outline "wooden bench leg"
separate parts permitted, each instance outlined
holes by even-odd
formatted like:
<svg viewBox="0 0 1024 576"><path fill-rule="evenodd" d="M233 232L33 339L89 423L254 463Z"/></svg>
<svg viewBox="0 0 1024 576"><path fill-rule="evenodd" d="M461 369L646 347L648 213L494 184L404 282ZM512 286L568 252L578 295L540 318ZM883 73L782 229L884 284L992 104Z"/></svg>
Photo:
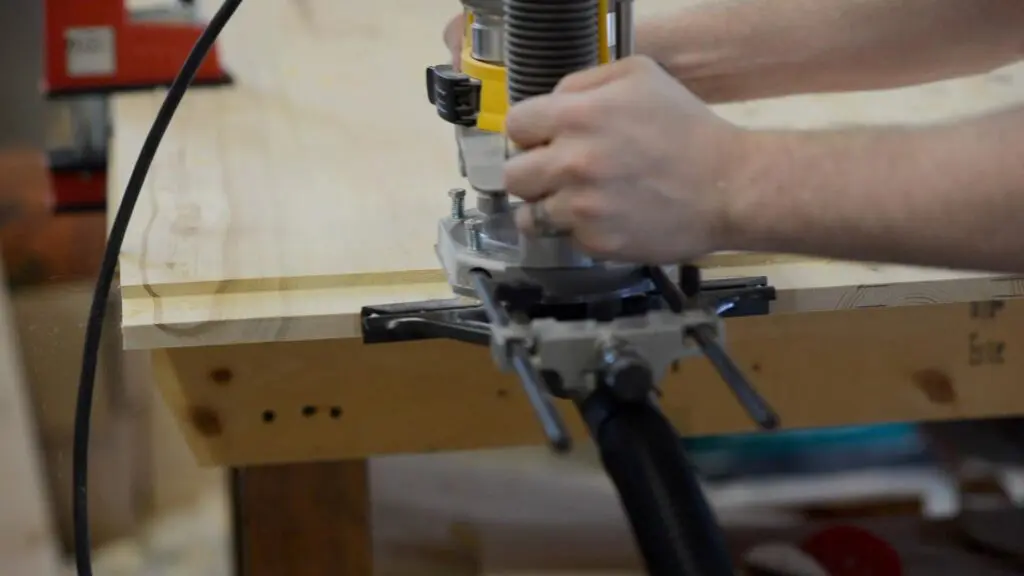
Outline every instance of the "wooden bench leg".
<svg viewBox="0 0 1024 576"><path fill-rule="evenodd" d="M236 576L337 576L372 576L373 564L368 468L367 460L297 464L236 469L232 474L232 488L235 524Z"/></svg>

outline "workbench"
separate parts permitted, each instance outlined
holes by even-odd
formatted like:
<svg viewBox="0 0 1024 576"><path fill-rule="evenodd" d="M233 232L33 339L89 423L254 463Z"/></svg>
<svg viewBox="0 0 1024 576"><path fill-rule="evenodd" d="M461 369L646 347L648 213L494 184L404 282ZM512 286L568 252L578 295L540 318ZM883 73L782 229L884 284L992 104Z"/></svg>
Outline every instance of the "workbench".
<svg viewBox="0 0 1024 576"><path fill-rule="evenodd" d="M156 381L199 462L238 469L240 547L247 574L319 574L329 565L335 574L370 574L368 458L382 455L540 444L541 431L514 376L497 373L487 350L442 340L365 347L360 340L360 309L367 305L451 297L433 252L436 220L448 210L447 189L460 185L453 134L426 102L423 69L447 58L439 33L456 5L449 0L386 0L342 5L326 0L302 3L254 2L244 4L221 42L224 58L238 85L194 90L183 102L149 174L120 258L122 334L126 348L150 351ZM778 290L770 314L727 321L728 349L790 428L1024 414L1024 358L1015 354L1024 342L1024 277L826 260L790 255L730 253L709 256L703 263L707 278L764 276ZM803 97L721 107L722 115L745 125L811 127L843 123L926 122L1023 100L1020 69L1011 68L978 78L882 93ZM683 433L700 435L752 430L752 425L704 359L684 362L664 382L663 410ZM114 209L163 94L156 92L114 97L110 209ZM679 6L671 0L637 2L640 15ZM564 414L575 437L585 436L578 417L565 405Z"/></svg>

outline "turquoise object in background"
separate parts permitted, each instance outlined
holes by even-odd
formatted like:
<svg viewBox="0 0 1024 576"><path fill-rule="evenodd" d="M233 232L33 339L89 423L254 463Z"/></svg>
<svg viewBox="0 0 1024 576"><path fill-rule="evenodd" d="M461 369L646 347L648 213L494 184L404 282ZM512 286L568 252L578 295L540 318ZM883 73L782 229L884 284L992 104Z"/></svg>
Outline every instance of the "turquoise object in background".
<svg viewBox="0 0 1024 576"><path fill-rule="evenodd" d="M715 478L745 475L765 475L822 472L868 467L916 464L930 460L927 445L915 424L886 424L882 425L756 433L689 438L683 440L684 446L703 475Z"/></svg>

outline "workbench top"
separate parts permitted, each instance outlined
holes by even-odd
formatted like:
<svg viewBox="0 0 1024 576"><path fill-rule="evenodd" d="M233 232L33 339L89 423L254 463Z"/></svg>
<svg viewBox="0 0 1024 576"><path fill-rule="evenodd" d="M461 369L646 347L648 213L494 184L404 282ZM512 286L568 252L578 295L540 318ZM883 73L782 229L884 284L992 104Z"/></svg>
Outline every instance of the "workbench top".
<svg viewBox="0 0 1024 576"><path fill-rule="evenodd" d="M437 219L448 210L447 189L461 185L452 128L435 116L425 96L424 67L447 59L439 31L457 7L449 0L381 0L351 4L323 0L300 3L254 2L243 4L221 42L225 62L239 81L234 87L193 89L184 100L154 162L119 258L125 346L143 349L358 337L358 312L364 305L451 297L433 252ZM722 254L707 260L708 277L765 276L780 290L775 312L788 312L964 301L1020 296L1022 280L989 274L819 260L787 255ZM852 123L923 122L985 110L1024 100L1024 68L1016 67L969 79L881 93L799 97L721 107L721 114L743 125L810 127ZM141 145L163 97L163 91L114 96L110 206L116 206ZM637 4L643 14L680 6L676 0L650 0Z"/></svg>

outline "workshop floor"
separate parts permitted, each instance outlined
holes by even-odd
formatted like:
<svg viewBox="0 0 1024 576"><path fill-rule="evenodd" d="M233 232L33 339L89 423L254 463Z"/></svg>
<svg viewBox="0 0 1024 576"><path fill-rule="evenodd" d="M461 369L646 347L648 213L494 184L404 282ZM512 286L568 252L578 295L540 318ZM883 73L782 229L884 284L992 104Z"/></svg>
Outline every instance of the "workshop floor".
<svg viewBox="0 0 1024 576"><path fill-rule="evenodd" d="M585 449L569 460L556 459L540 448L421 457L403 457L380 460L373 465L374 528L378 573L397 576L479 574L479 553L492 544L480 539L517 539L516 526L544 526L586 523L621 525L621 515L607 483L594 465L592 455ZM108 546L96 554L96 573L112 576L229 576L231 572L231 549L228 503L225 493L214 489L191 506L153 522L139 537ZM632 552L628 545L619 547L626 563L631 564Z"/></svg>
<svg viewBox="0 0 1024 576"><path fill-rule="evenodd" d="M567 460L557 459L541 448L457 454L389 458L375 462L372 473L374 496L374 534L378 576L536 576L559 573L563 576L640 576L635 553L614 492L587 449ZM192 507L158 521L136 539L105 548L96 558L96 573L108 576L231 576L231 548L228 509L224 493L211 492ZM940 524L924 529L916 517L878 517L858 521L898 550L908 575L969 574L976 576L1010 576L1014 571L994 563L991 558L968 552L954 534L942 534ZM738 555L758 541L799 541L825 526L850 522L833 515L814 524L783 507L766 508L761 498L761 507L719 508L719 518L728 529L730 543ZM800 490L830 494L844 491L845 482L829 479L816 488L801 485ZM1008 509L982 521L987 526L998 526L1009 519L1019 525L1019 515Z"/></svg>
<svg viewBox="0 0 1024 576"><path fill-rule="evenodd" d="M142 574L156 576L227 576L231 575L230 534L225 493L212 491L192 506L184 509L173 516L162 518L152 524L146 532L135 539L123 541L103 548L94 559L95 573L113 576L134 576Z"/></svg>

